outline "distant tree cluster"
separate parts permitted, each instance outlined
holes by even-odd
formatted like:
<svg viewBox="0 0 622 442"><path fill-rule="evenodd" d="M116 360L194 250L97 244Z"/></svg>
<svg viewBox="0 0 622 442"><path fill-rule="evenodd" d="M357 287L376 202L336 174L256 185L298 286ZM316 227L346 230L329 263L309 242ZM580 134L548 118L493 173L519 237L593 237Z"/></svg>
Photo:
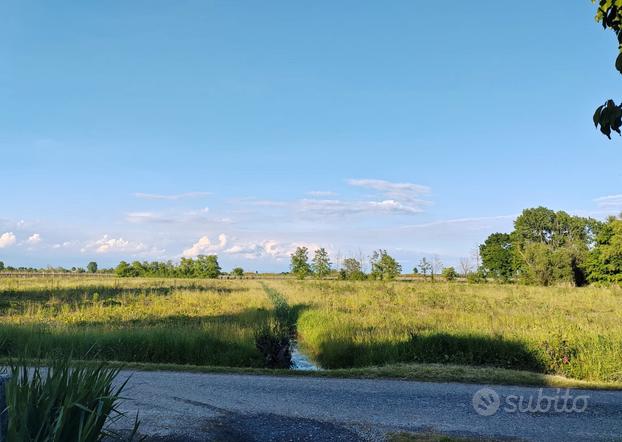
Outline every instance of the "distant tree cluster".
<svg viewBox="0 0 622 442"><path fill-rule="evenodd" d="M329 258L328 252L323 248L315 250L313 259L311 263L309 263L309 251L307 247L298 247L292 255L291 255L290 268L291 273L299 279L303 279L308 276L314 275L320 278L323 278L331 274L332 269L332 264Z"/></svg>
<svg viewBox="0 0 622 442"><path fill-rule="evenodd" d="M563 283L579 286L598 281L607 282L615 282L617 272L622 271L622 251L622 229L619 225L622 221L613 218L604 223L591 218L573 216L563 211L555 211L542 207L524 210L514 223L514 231L508 234L502 233L494 233L488 237L479 250L482 261L481 271L486 275L505 282L514 281L544 286Z"/></svg>
<svg viewBox="0 0 622 442"><path fill-rule="evenodd" d="M364 272L362 260L350 257L342 260L340 270L333 270L329 255L325 248L316 249L312 259L309 263L309 250L305 247L298 247L291 256L290 267L291 274L302 280L308 276L314 276L320 278L324 278L332 274L339 279L346 280L363 280L367 279L384 280L390 280L394 279L401 274L402 268L400 264L383 249L375 250L369 260L371 271L368 275Z"/></svg>
<svg viewBox="0 0 622 442"><path fill-rule="evenodd" d="M216 255L200 255L196 258L182 258L180 263L176 266L172 261L162 262L155 261L151 262L143 262L135 261L130 264L122 260L115 270L116 275L122 277L165 277L188 278L216 278L220 276L222 272Z"/></svg>
<svg viewBox="0 0 622 442"><path fill-rule="evenodd" d="M76 267L66 268L61 266L55 267L49 266L41 268L27 267L22 266L18 267L7 265L4 262L0 261L0 272L15 273L37 273L44 274L55 273L80 274L89 272L90 273L112 273L114 269L98 269L97 262L91 262L87 265L86 269L82 267Z"/></svg>

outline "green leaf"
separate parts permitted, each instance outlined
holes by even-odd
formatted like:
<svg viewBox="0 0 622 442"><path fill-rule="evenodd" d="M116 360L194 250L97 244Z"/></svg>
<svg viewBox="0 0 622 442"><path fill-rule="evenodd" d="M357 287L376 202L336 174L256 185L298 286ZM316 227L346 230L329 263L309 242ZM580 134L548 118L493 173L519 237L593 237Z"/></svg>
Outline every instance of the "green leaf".
<svg viewBox="0 0 622 442"><path fill-rule="evenodd" d="M600 105L596 110L593 117L593 121L596 128L597 127L599 123L601 112L604 106L605 105Z"/></svg>

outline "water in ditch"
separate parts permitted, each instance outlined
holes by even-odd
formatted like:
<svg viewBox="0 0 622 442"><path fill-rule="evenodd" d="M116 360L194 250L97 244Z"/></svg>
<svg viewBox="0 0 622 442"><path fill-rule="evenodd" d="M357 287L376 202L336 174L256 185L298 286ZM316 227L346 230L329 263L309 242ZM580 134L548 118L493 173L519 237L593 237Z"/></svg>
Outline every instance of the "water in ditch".
<svg viewBox="0 0 622 442"><path fill-rule="evenodd" d="M291 352L292 362L293 364L292 369L304 371L317 371L322 369L316 365L305 355L299 350L298 345L296 341L292 341Z"/></svg>

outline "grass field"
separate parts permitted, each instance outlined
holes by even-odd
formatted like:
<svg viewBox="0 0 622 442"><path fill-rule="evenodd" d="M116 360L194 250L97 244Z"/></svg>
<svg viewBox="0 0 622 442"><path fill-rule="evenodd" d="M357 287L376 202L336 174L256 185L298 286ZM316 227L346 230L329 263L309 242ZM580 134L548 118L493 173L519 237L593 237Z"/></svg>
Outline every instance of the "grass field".
<svg viewBox="0 0 622 442"><path fill-rule="evenodd" d="M444 363L501 367L562 375L585 380L616 382L622 381L622 291L618 288L548 288L502 285L474 285L439 283L311 282L279 281L270 284L282 292L291 304L304 306L298 319L298 328L305 351L326 368L360 367L400 362Z"/></svg>
<svg viewBox="0 0 622 442"><path fill-rule="evenodd" d="M587 381L622 382L622 291L618 288L540 288L519 286L469 285L460 283L303 281L285 280L176 280L96 278L64 278L0 279L0 356L18 355L26 350L33 355L49 355L61 352L84 358L146 363L163 363L246 368L261 368L264 360L255 346L255 331L267 321L283 314L275 303L275 293L284 298L297 325L299 341L303 350L324 368L354 370L388 364L399 367L409 363L436 364L479 366L506 368L561 375Z"/></svg>

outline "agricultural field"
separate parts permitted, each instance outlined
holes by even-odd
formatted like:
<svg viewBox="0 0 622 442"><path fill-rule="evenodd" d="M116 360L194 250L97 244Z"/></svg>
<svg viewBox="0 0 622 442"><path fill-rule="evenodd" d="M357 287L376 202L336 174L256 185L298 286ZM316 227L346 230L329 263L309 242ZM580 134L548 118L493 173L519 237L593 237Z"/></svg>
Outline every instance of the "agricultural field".
<svg viewBox="0 0 622 442"><path fill-rule="evenodd" d="M258 333L285 315L297 330L297 340L302 351L320 367L328 369L349 369L405 363L432 363L505 368L560 375L588 381L622 382L622 290L618 288L573 288L410 281L382 282L376 281L264 280L208 280L95 277L73 278L41 278L0 278L0 356L71 354L74 358L132 362L185 364L245 368L264 368L267 361L256 346Z"/></svg>

